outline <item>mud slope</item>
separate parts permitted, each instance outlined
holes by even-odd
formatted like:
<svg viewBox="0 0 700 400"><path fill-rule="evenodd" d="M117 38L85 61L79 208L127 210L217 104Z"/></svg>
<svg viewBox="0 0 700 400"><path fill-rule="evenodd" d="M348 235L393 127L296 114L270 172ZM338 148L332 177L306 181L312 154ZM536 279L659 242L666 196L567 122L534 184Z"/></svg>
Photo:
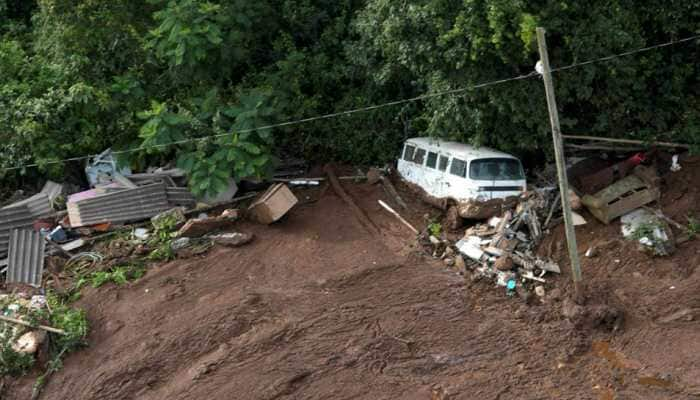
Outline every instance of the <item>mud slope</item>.
<svg viewBox="0 0 700 400"><path fill-rule="evenodd" d="M696 353L700 352L698 259L697 242L686 242L672 259L651 259L637 252L633 244L616 242L595 259L584 259L584 276L590 277L592 296L608 299L623 308L627 317L622 330L576 328L561 316L562 300L568 288L568 273L548 284L546 301L529 305L484 282L472 282L410 248L411 234L378 207L375 200L386 197L379 187L345 184L349 192L383 231L378 237L365 229L331 189L318 200L301 194L302 204L282 222L270 227L242 224L239 229L256 233L257 241L238 249L218 248L204 258L173 262L151 270L142 280L130 286L88 291L81 302L93 325L89 348L71 355L43 392L42 399L432 399L464 399L557 399L690 398L700 385ZM619 225L603 226L592 222L580 231L580 249L618 236ZM10 384L3 398L30 399L32 376ZM563 232L556 230L541 249L564 261L566 257L557 244ZM411 221L420 226L426 208L412 200ZM555 286L561 287L563 294L557 297Z"/></svg>

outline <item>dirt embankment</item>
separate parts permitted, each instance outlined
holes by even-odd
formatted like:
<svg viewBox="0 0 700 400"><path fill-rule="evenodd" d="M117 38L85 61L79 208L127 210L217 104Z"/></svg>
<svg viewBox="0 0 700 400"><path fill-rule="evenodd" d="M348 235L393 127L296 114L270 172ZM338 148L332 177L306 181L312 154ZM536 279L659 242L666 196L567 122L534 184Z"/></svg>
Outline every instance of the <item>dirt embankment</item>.
<svg viewBox="0 0 700 400"><path fill-rule="evenodd" d="M577 228L580 253L595 244L599 256L581 259L593 304L609 303L624 311L624 322L616 331L609 327L576 326L561 315L570 283L562 229L557 227L539 249L562 262L563 275L549 280L545 300L526 303L485 282L472 282L411 247L412 234L377 205L380 198L393 204L379 187L344 183L345 188L382 231L378 235L367 230L332 190L300 192L301 204L284 221L269 227L242 223L239 230L255 233L258 239L248 246L234 249L218 248L203 258L174 262L152 269L142 280L128 286L88 289L80 303L87 311L92 325L90 347L67 358L64 368L52 378L41 397L45 399L557 399L691 398L700 393L700 372L697 355L700 351L700 275L696 269L700 257L698 241L682 243L673 257L653 259L637 251L635 244L620 239L619 221L605 227L584 213L590 224ZM662 203L665 213L681 222L691 211L700 214L698 192L700 175L689 168L668 177ZM33 376L7 383L2 399L29 399ZM417 226L425 226L422 214L433 211L403 192L414 211L406 215Z"/></svg>

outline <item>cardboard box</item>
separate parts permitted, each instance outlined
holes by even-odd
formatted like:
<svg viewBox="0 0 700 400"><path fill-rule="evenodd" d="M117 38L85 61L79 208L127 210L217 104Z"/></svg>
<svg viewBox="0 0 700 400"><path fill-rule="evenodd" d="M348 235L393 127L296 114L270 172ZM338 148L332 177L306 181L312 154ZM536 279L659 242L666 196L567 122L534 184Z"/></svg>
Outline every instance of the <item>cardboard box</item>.
<svg viewBox="0 0 700 400"><path fill-rule="evenodd" d="M249 206L249 211L253 218L259 222L265 224L270 224L278 220L288 212L298 201L298 200L287 186L281 183L273 185Z"/></svg>

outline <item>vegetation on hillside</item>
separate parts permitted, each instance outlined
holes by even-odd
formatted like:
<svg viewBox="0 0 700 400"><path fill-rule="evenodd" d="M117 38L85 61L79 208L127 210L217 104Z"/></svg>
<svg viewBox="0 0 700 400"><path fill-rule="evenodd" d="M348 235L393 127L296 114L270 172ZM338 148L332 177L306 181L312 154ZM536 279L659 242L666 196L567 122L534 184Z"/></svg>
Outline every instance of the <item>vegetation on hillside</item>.
<svg viewBox="0 0 700 400"><path fill-rule="evenodd" d="M193 192L217 192L231 178L266 174L274 163L274 154L291 153L315 160L331 159L354 163L377 163L393 158L403 137L428 134L493 146L523 154L548 153L548 122L542 84L536 77L468 91L458 96L443 96L352 115L273 129L257 129L263 126L531 73L538 58L534 34L536 25L547 28L551 63L560 66L699 34L700 3L675 0L662 2L621 0L608 1L446 0L231 0L0 0L0 173L6 185L19 185L40 175L57 178L80 174L81 162L51 163L61 159L98 153L109 146L116 150L143 148L125 157L134 168L173 159L190 174ZM700 45L695 41L556 73L555 79L564 130L569 132L700 143ZM5 168L36 162L40 168L9 170Z"/></svg>

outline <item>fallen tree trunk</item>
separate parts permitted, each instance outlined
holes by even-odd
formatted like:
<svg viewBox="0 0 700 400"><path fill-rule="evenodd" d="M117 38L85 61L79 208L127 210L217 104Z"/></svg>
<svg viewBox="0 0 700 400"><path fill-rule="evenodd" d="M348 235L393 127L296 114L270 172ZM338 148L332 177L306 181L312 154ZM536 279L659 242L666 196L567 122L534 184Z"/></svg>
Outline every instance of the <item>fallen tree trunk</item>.
<svg viewBox="0 0 700 400"><path fill-rule="evenodd" d="M404 210L408 210L408 206L399 194L391 182L389 178L382 176L381 175L380 179L387 192L392 196L395 200Z"/></svg>
<svg viewBox="0 0 700 400"><path fill-rule="evenodd" d="M324 171L327 175L330 183L334 190L338 195L351 209L361 224L367 228L372 234L379 234L380 230L379 229L347 193L343 188L334 171L332 165L328 164L324 167Z"/></svg>

